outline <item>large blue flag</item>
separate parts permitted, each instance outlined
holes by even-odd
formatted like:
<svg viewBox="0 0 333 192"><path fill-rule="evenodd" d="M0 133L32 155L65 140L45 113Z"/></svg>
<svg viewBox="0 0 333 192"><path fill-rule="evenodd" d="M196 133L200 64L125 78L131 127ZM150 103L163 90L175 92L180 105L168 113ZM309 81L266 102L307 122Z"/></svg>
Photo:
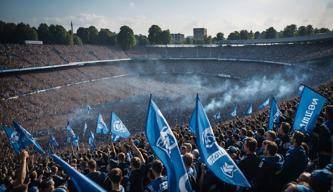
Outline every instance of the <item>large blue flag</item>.
<svg viewBox="0 0 333 192"><path fill-rule="evenodd" d="M252 106L252 105L251 103L245 114L247 115L251 115L253 111Z"/></svg>
<svg viewBox="0 0 333 192"><path fill-rule="evenodd" d="M99 134L109 134L110 132L110 131L103 119L102 115L101 114L100 112L98 115L97 122L96 133Z"/></svg>
<svg viewBox="0 0 333 192"><path fill-rule="evenodd" d="M114 142L119 138L128 138L130 135L130 133L126 127L120 119L116 114L117 113L112 112L111 115L111 121L110 119L111 125L111 131L113 142Z"/></svg>
<svg viewBox="0 0 333 192"><path fill-rule="evenodd" d="M279 125L280 121L281 111L280 112L279 107L275 99L276 98L273 98L271 103L269 119L269 123L268 130L272 130L272 129L276 130L276 129Z"/></svg>
<svg viewBox="0 0 333 192"><path fill-rule="evenodd" d="M177 141L170 127L161 112L151 98L150 100L147 117L145 133L148 141L151 147L154 152L158 157L166 168L168 177L168 191L176 192L181 191L192 191L188 176L181 156Z"/></svg>
<svg viewBox="0 0 333 192"><path fill-rule="evenodd" d="M56 154L52 154L51 156L55 163L56 163L61 166L73 182L78 192L106 192L103 188L78 171L76 170L72 167L66 162L58 156Z"/></svg>
<svg viewBox="0 0 333 192"><path fill-rule="evenodd" d="M90 147L90 148L95 149L96 148L95 141L95 137L93 132L91 131L90 130L90 135L88 139L88 143Z"/></svg>
<svg viewBox="0 0 333 192"><path fill-rule="evenodd" d="M13 121L13 123L14 129L10 128L5 128L5 130L7 137L8 137L11 144L16 153L18 153L23 149L30 145L33 145L34 149L39 153L41 154L45 154L45 152L42 148L36 141L30 133L19 124L17 122Z"/></svg>
<svg viewBox="0 0 333 192"><path fill-rule="evenodd" d="M316 123L316 121L322 109L327 101L325 97L321 95L317 92L313 90L306 86L304 86L301 96L300 102L298 106L293 126L293 130L297 130L306 133L311 134Z"/></svg>
<svg viewBox="0 0 333 192"><path fill-rule="evenodd" d="M196 120L195 127L197 134L197 145L200 152L200 156L201 158L212 172L219 178L225 182L235 185L245 187L251 187L249 183L246 178L236 164L224 149L217 144L212 128L198 96L197 95L196 101L196 105L195 109L196 113Z"/></svg>
<svg viewBox="0 0 333 192"><path fill-rule="evenodd" d="M264 109L265 107L269 105L270 100L268 97L264 102L259 105L258 108L260 110Z"/></svg>
<svg viewBox="0 0 333 192"><path fill-rule="evenodd" d="M236 117L237 115L237 106L235 106L233 110L230 114L232 117Z"/></svg>

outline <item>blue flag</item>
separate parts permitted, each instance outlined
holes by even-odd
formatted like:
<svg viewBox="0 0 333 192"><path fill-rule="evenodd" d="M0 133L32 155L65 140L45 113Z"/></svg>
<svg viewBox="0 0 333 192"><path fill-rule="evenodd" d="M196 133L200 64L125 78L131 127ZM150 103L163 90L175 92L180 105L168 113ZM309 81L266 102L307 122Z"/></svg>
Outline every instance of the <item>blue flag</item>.
<svg viewBox="0 0 333 192"><path fill-rule="evenodd" d="M197 95L196 101L196 105L195 109L196 113L196 121L195 126L197 134L197 145L200 152L200 156L201 158L212 172L219 178L225 182L235 185L245 187L251 187L249 183L246 178L236 164L224 149L217 144L213 131L207 116L200 101Z"/></svg>
<svg viewBox="0 0 333 192"><path fill-rule="evenodd" d="M83 136L84 136L88 127L86 122L85 121L83 132Z"/></svg>
<svg viewBox="0 0 333 192"><path fill-rule="evenodd" d="M70 125L69 120L66 127L66 139L67 143L71 143L76 136L73 130Z"/></svg>
<svg viewBox="0 0 333 192"><path fill-rule="evenodd" d="M311 134L316 123L316 121L322 109L327 101L325 97L321 95L317 92L313 90L306 86L304 86L301 97L300 102L298 106L293 126L293 130L297 130L306 133Z"/></svg>
<svg viewBox="0 0 333 192"><path fill-rule="evenodd" d="M214 119L218 121L219 121L223 118L221 118L221 114L222 113L218 112L214 115Z"/></svg>
<svg viewBox="0 0 333 192"><path fill-rule="evenodd" d="M274 97L272 100L272 101L270 109L269 122L268 130L272 130L272 129L276 130L279 125L280 121L281 111L280 112L279 107Z"/></svg>
<svg viewBox="0 0 333 192"><path fill-rule="evenodd" d="M49 143L48 141L49 145L51 145L53 147L57 147L60 145L58 143L53 135L52 134L49 138Z"/></svg>
<svg viewBox="0 0 333 192"><path fill-rule="evenodd" d="M230 114L232 117L236 117L237 115L237 106L235 106L233 110Z"/></svg>
<svg viewBox="0 0 333 192"><path fill-rule="evenodd" d="M94 149L96 148L95 141L95 137L93 132L91 131L90 130L90 135L88 139L88 143L91 148Z"/></svg>
<svg viewBox="0 0 333 192"><path fill-rule="evenodd" d="M196 114L195 111L193 111L190 119L189 126L191 132L195 135L196 135L195 128L195 118Z"/></svg>
<svg viewBox="0 0 333 192"><path fill-rule="evenodd" d="M263 103L258 106L258 109L261 110L265 108L265 107L269 105L270 100L268 97Z"/></svg>
<svg viewBox="0 0 333 192"><path fill-rule="evenodd" d="M45 154L45 152L42 148L36 141L30 133L19 124L17 122L13 121L13 123L14 129L10 128L5 128L5 130L7 137L8 137L11 144L16 153L18 153L23 149L30 145L33 145L35 150L39 153L41 154Z"/></svg>
<svg viewBox="0 0 333 192"><path fill-rule="evenodd" d="M76 170L72 167L66 162L58 156L56 154L52 154L51 156L55 163L56 163L61 166L73 182L78 192L87 192L85 191L92 192L106 192L103 188L78 171Z"/></svg>
<svg viewBox="0 0 333 192"><path fill-rule="evenodd" d="M245 114L247 115L251 115L253 111L252 107L252 103L247 110Z"/></svg>
<svg viewBox="0 0 333 192"><path fill-rule="evenodd" d="M114 142L119 138L128 138L130 135L130 133L126 127L120 119L116 114L117 113L112 112L111 115L111 131L113 142Z"/></svg>
<svg viewBox="0 0 333 192"><path fill-rule="evenodd" d="M97 122L96 133L99 134L109 134L110 132L110 131L103 119L102 115L101 114L100 112L98 115Z"/></svg>
<svg viewBox="0 0 333 192"><path fill-rule="evenodd" d="M87 114L90 114L91 110L92 112L92 107L89 105L87 105Z"/></svg>
<svg viewBox="0 0 333 192"><path fill-rule="evenodd" d="M72 138L72 145L75 147L79 147L79 137L80 136L76 135Z"/></svg>
<svg viewBox="0 0 333 192"><path fill-rule="evenodd" d="M166 168L168 177L168 191L178 192L181 191L192 191L188 176L181 156L177 141L170 127L161 112L151 98L150 100L147 117L145 133L148 141L151 147L154 152L158 157Z"/></svg>

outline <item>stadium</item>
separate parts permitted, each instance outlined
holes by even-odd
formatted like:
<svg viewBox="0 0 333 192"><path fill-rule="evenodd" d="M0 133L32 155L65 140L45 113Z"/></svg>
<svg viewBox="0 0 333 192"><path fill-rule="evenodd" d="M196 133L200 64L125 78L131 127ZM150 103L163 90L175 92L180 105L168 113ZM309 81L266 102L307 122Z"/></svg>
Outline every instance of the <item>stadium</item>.
<svg viewBox="0 0 333 192"><path fill-rule="evenodd" d="M326 28L314 28L307 26L294 27L293 35L288 35L291 25L278 32L268 28L256 37L252 31L243 39L245 30L232 32L225 38L195 37L204 28L193 28L193 36L180 41L178 36L153 24L149 29L149 36L135 35L128 26L122 26L117 34L102 28L98 31L94 26L88 28L80 27L73 33L73 23L68 31L60 25L48 25L41 23L38 28L21 23L17 24L0 22L0 152L0 191L189 191L263 192L268 191L332 191L333 175L333 126L333 32ZM159 27L159 39L153 35ZM169 38L162 38L166 32ZM233 37L238 32L239 38Z"/></svg>

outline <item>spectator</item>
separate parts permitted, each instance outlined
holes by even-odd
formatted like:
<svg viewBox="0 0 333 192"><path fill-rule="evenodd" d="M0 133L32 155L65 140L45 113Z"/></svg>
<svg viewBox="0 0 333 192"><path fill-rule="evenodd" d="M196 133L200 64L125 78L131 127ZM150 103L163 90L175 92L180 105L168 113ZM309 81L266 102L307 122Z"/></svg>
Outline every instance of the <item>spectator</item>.
<svg viewBox="0 0 333 192"><path fill-rule="evenodd" d="M291 142L293 146L291 149L289 149L285 157L285 159L281 170L279 173L279 177L283 185L289 182L294 180L305 170L307 166L308 160L306 153L302 146L301 146L304 139L304 134L298 131L295 131L293 135L291 141Z"/></svg>
<svg viewBox="0 0 333 192"><path fill-rule="evenodd" d="M157 160L154 160L152 163L151 168L149 171L152 180L145 188L145 192L153 192L157 191L162 192L166 192L168 189L168 184L167 177L162 175L163 170L163 166L161 161Z"/></svg>
<svg viewBox="0 0 333 192"><path fill-rule="evenodd" d="M273 192L276 191L280 191L279 189L278 182L278 178L276 174L276 172L280 170L283 162L283 158L278 154L277 155L278 148L276 143L272 141L267 141L266 139L264 146L264 152L263 150L264 155L261 160L258 166L257 173L255 179L255 191L260 192L265 192L269 191Z"/></svg>
<svg viewBox="0 0 333 192"><path fill-rule="evenodd" d="M257 141L253 138L249 137L251 138L246 138L244 141L243 150L245 154L238 164L239 168L240 168L244 175L250 183L252 186L255 177L260 160L260 159L256 154L255 152L257 147Z"/></svg>

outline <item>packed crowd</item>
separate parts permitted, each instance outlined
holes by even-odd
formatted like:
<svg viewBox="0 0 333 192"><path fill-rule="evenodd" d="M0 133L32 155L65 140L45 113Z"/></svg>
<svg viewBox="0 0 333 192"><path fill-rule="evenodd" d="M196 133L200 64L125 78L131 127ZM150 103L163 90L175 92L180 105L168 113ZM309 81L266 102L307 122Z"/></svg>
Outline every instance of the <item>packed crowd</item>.
<svg viewBox="0 0 333 192"><path fill-rule="evenodd" d="M204 58L246 59L274 61L296 63L311 59L329 56L333 55L333 48L331 44L306 44L284 45L248 46L242 46L206 47L171 47L167 48L147 47L138 47L132 50L125 52L117 48L111 47L92 45L86 45L80 46L76 45L72 46L64 45L30 45L8 44L0 44L0 69L32 67L52 65L63 64L71 62L125 58L129 57L138 58Z"/></svg>
<svg viewBox="0 0 333 192"><path fill-rule="evenodd" d="M259 112L249 117L238 118L225 122L212 124L216 139L220 146L224 147L252 185L250 189L242 188L225 183L217 178L202 162L197 146L196 137L191 134L187 125L177 125L172 129L177 140L193 190L198 191L256 191L260 192L273 191L305 191L324 192L333 190L332 138L333 134L333 84L330 82L317 87L317 91L328 98L328 104L318 119L312 135L306 135L300 132L293 132L291 127L296 110L298 98L279 103L282 114L281 125L275 130L266 131L267 127L268 109ZM143 134L137 134L128 139L113 143L104 142L98 146L97 150L90 150L82 144L81 148L76 150L64 149L58 149L57 154L72 166L108 191L167 191L166 173L161 163L152 152ZM0 191L76 191L71 178L64 172L63 168L54 163L49 157L41 156L30 150L21 152L18 156L14 154L5 135L1 131L1 141L0 146L1 154L7 154L0 157L1 166ZM60 138L61 132L59 132L58 139Z"/></svg>
<svg viewBox="0 0 333 192"><path fill-rule="evenodd" d="M9 44L0 44L0 66L2 69L11 68L18 68L33 67L53 65L70 63L71 62L87 61L126 58L126 54L122 51L116 48L103 46L89 45L81 45L83 46L75 45L71 46L65 45L31 45Z"/></svg>
<svg viewBox="0 0 333 192"><path fill-rule="evenodd" d="M331 44L296 44L294 45L277 45L255 46L234 46L212 47L167 47L169 48L161 47L148 47L143 50L146 55L159 58L162 57L166 58L170 57L175 58L213 58L236 59L243 59L258 60L275 61L291 63L300 63L305 64L301 61L333 55L333 48ZM135 55L141 56L145 54L143 54L139 55L134 51Z"/></svg>

